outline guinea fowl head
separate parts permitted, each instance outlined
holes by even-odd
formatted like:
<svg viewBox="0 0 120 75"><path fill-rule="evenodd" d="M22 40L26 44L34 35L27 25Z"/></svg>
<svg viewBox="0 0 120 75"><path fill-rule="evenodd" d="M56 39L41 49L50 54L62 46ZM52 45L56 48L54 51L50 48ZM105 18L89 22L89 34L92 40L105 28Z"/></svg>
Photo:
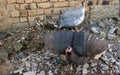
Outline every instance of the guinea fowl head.
<svg viewBox="0 0 120 75"><path fill-rule="evenodd" d="M85 6L85 1L87 0L82 0L82 6Z"/></svg>
<svg viewBox="0 0 120 75"><path fill-rule="evenodd" d="M77 65L81 65L85 63L86 62L86 58L84 57L80 57L76 54L74 52L72 48L73 47L68 46L68 48L66 50L66 58L68 62L73 63Z"/></svg>
<svg viewBox="0 0 120 75"><path fill-rule="evenodd" d="M73 52L72 51L72 47L68 46L68 47L65 52L66 52L66 57L69 63L71 61L71 57Z"/></svg>

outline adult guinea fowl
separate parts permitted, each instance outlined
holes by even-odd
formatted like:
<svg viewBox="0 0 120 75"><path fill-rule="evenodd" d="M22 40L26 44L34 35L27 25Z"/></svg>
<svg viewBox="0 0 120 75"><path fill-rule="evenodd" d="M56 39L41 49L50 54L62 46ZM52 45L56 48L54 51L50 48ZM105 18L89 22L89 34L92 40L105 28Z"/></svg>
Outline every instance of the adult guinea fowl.
<svg viewBox="0 0 120 75"><path fill-rule="evenodd" d="M55 27L58 27L60 29L63 27L75 27L83 22L85 15L85 0L82 0L82 6L78 8L74 9L67 10L67 11L60 15L60 17L58 21L58 25L56 25L53 21L49 21L49 23ZM77 29L76 27L75 29Z"/></svg>
<svg viewBox="0 0 120 75"><path fill-rule="evenodd" d="M44 40L45 46L46 48L51 49L55 51L60 54L65 54L68 61L76 64L81 64L83 61L84 59L85 61L86 57L93 57L98 54L102 52L107 49L107 42L105 40L101 40L96 37L95 35L91 35L91 34L84 31L74 32L73 32L69 30L61 30L59 31L52 32L50 33L46 33L45 37L44 35Z"/></svg>

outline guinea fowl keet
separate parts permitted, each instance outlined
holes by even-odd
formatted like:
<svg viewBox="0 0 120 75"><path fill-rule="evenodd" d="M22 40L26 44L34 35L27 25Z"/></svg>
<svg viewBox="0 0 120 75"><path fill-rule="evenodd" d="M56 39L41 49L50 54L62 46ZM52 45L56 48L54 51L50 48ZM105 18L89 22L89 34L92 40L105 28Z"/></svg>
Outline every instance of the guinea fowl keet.
<svg viewBox="0 0 120 75"><path fill-rule="evenodd" d="M99 54L107 49L107 42L104 40L98 39L96 36L84 31L75 32L68 30L59 30L61 31L57 31L49 33L48 33L44 36L44 40L45 46L46 47L49 49L51 49L60 54L65 54L68 61L76 64L80 64L84 62L87 58L88 57L93 58L98 54Z"/></svg>

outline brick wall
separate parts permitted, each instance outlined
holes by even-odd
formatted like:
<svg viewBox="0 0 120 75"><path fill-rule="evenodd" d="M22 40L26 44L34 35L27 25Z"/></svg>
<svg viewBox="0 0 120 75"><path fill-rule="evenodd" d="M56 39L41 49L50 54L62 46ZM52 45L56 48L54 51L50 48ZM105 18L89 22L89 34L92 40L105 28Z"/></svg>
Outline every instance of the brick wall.
<svg viewBox="0 0 120 75"><path fill-rule="evenodd" d="M81 5L81 1L79 0L0 0L0 27L5 28L12 24L18 23L31 22L35 19L34 18L39 16L41 19L41 20L45 21L47 20L46 16L52 15L52 19L54 20L58 20L60 12L61 11L63 12L68 9L80 7ZM117 2L117 0L88 0L90 1L86 1L86 17L90 16L89 15L89 6L98 5L107 5L105 4L109 5L116 4Z"/></svg>

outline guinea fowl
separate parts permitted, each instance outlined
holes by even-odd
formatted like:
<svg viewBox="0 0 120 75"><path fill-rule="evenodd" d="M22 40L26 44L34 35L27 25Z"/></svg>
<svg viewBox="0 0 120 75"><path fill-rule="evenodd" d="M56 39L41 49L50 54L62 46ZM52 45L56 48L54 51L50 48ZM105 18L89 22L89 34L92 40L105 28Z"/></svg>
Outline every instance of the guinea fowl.
<svg viewBox="0 0 120 75"><path fill-rule="evenodd" d="M96 37L96 36L84 31L74 32L73 32L69 30L59 30L61 31L57 31L49 33L48 33L44 36L44 40L45 46L46 47L49 49L51 49L55 51L60 54L65 54L68 61L76 64L81 64L83 61L84 60L88 57L93 58L91 57L95 57L95 55L99 54L105 50L107 49L107 42L105 40L101 40Z"/></svg>
<svg viewBox="0 0 120 75"><path fill-rule="evenodd" d="M85 15L85 0L82 0L82 6L78 8L74 9L67 10L67 11L60 15L60 17L58 21L58 25L56 25L53 21L49 21L49 23L53 25L54 27L58 27L60 29L63 27L75 27L83 22ZM77 29L76 27L75 29Z"/></svg>

